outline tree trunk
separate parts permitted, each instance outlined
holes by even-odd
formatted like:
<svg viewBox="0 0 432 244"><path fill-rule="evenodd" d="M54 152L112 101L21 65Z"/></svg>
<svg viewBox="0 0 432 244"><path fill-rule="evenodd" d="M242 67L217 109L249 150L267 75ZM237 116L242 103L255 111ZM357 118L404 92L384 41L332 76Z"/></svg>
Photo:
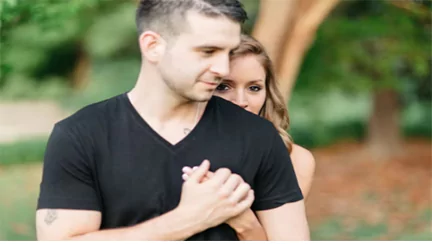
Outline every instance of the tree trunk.
<svg viewBox="0 0 432 244"><path fill-rule="evenodd" d="M288 102L292 91L302 63L305 56L315 37L316 32L318 28L331 11L337 4L340 0L323 0L317 1L314 0L310 1L305 1L300 4L299 7L293 28L287 38L283 48L283 58L280 63L278 70L278 77L280 80L280 89Z"/></svg>
<svg viewBox="0 0 432 244"><path fill-rule="evenodd" d="M296 0L281 1L279 0L261 0L260 2L259 13L252 34L265 48L276 69L280 61L282 52L281 52L283 44L288 35L290 29L294 18L294 14L300 1Z"/></svg>
<svg viewBox="0 0 432 244"><path fill-rule="evenodd" d="M254 37L263 44L274 64L282 94L288 99L294 86L303 58L311 44L314 38L316 30L330 12L337 4L341 0L288 0L284 1L280 0L261 0L260 10L257 21L253 33Z"/></svg>
<svg viewBox="0 0 432 244"><path fill-rule="evenodd" d="M83 88L87 85L90 73L90 59L88 54L84 48L80 45L78 53L78 57L72 76L72 85L74 89L78 90Z"/></svg>
<svg viewBox="0 0 432 244"><path fill-rule="evenodd" d="M401 151L402 136L400 130L400 106L397 91L390 89L376 90L373 95L373 99L372 112L369 120L368 131L368 135L366 144L368 149L372 155L382 158L383 157L388 157L396 154Z"/></svg>

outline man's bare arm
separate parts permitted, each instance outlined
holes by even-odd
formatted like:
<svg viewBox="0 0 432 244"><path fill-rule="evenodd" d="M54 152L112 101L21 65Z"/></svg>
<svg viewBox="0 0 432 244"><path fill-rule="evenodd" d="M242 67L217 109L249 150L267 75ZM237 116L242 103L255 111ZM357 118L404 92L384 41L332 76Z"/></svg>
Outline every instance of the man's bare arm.
<svg viewBox="0 0 432 244"><path fill-rule="evenodd" d="M81 210L53 209L41 209L36 212L36 220L37 240L63 240L72 237L99 230L101 222L101 213L97 211Z"/></svg>
<svg viewBox="0 0 432 244"><path fill-rule="evenodd" d="M277 208L261 211L257 211L257 215L260 221L266 232L269 241L282 241L305 240L310 240L310 236L309 229L306 217L305 211L304 200L285 204Z"/></svg>
<svg viewBox="0 0 432 244"><path fill-rule="evenodd" d="M36 219L37 235L37 240L132 240L183 240L203 230L200 224L193 219L185 212L180 209L176 209L161 216L131 227L120 228L104 230L99 230L101 222L101 213L96 211L80 210L52 209L42 209L37 211Z"/></svg>

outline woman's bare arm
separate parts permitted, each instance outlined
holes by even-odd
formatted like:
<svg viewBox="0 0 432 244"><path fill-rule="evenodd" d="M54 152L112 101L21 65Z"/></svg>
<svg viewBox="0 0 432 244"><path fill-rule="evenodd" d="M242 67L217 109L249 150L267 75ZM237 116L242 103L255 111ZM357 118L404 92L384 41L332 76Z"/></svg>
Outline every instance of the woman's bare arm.
<svg viewBox="0 0 432 244"><path fill-rule="evenodd" d="M290 155L300 188L305 199L306 200L309 194L313 180L313 178L315 171L315 159L310 151L298 145L294 145L291 155Z"/></svg>

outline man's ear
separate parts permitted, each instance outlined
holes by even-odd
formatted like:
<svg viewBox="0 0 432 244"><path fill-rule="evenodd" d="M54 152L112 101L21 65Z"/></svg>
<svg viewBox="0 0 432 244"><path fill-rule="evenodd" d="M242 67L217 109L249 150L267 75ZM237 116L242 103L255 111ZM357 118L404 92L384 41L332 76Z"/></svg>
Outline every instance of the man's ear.
<svg viewBox="0 0 432 244"><path fill-rule="evenodd" d="M139 44L142 55L145 59L152 63L157 63L162 57L165 51L166 46L166 42L164 41L160 35L155 32L151 31L144 31L139 37Z"/></svg>

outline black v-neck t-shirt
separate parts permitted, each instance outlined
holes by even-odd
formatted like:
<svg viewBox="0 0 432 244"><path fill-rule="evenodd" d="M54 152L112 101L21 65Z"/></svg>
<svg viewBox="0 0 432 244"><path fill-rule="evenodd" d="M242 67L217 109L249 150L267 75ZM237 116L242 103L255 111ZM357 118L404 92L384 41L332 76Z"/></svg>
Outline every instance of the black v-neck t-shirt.
<svg viewBox="0 0 432 244"><path fill-rule="evenodd" d="M270 122L239 107L221 98L213 97L208 103L201 119L192 131L182 140L175 145L171 144L154 131L136 111L125 93L101 102L87 106L54 126L46 148L38 208L96 210L102 213L101 229L131 226L161 215L175 208L179 203L182 184L182 166L197 166L205 159L209 159L212 171L225 167L240 175L255 190L255 200L252 206L253 211L273 209L287 203L303 199L288 152L281 138L274 127ZM235 231L227 225L223 224L192 236L189 240L238 240Z"/></svg>

